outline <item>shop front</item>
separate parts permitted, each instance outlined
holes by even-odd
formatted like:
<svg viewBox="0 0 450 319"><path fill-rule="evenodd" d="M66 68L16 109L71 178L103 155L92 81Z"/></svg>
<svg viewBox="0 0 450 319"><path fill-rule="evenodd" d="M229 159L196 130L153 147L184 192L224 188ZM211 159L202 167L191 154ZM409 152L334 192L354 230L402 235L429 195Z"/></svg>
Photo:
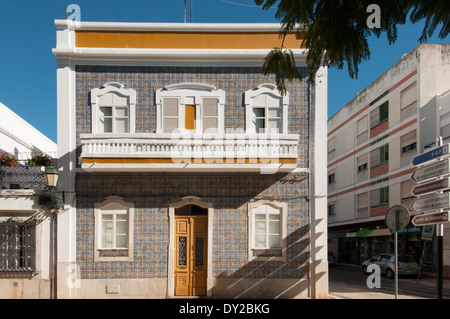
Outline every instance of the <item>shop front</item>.
<svg viewBox="0 0 450 319"><path fill-rule="evenodd" d="M335 248L337 245L337 259L339 264L355 265L360 266L362 262L380 253L394 253L395 247L393 233L387 228L376 228L374 229L365 229L357 231L351 231L336 233L330 232L329 237L330 241L335 243ZM427 271L433 271L434 267L434 252L432 237L423 236L423 226L410 226L398 232L398 254L404 254L413 255L418 263L422 262L423 269Z"/></svg>

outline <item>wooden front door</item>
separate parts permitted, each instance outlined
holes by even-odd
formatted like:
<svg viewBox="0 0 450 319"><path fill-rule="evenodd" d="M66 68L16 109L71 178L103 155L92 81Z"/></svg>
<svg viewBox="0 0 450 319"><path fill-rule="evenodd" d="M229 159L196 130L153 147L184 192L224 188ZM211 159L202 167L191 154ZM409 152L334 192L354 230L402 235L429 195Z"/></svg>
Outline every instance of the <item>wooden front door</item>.
<svg viewBox="0 0 450 319"><path fill-rule="evenodd" d="M208 219L207 215L193 215L190 208L190 213L179 216L175 212L175 245L176 249L175 254L175 296L199 296L206 295L207 289L206 285L207 279L207 235ZM194 208L194 213L200 211ZM185 205L184 211L187 210ZM194 205L186 205L189 206L196 206Z"/></svg>

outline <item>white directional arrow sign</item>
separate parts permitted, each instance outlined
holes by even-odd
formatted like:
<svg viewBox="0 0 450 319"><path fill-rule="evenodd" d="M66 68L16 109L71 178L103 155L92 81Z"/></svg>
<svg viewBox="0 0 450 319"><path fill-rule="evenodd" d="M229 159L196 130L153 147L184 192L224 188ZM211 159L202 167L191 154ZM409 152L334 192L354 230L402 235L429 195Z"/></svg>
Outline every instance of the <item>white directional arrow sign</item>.
<svg viewBox="0 0 450 319"><path fill-rule="evenodd" d="M450 207L450 193L446 192L448 193L445 193L434 195L418 198L413 200L411 207L414 211L418 212L436 209L438 209Z"/></svg>
<svg viewBox="0 0 450 319"><path fill-rule="evenodd" d="M416 182L420 182L432 178L448 174L450 173L450 167L449 163L450 159L448 158L446 159L441 161L433 164L418 168L415 170L411 177L412 180Z"/></svg>

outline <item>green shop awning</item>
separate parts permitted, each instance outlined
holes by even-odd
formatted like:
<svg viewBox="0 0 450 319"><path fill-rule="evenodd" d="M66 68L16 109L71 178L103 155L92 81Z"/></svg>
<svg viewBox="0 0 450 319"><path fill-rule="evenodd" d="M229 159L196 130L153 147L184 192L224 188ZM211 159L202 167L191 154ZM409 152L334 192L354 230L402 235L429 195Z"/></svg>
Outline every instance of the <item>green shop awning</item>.
<svg viewBox="0 0 450 319"><path fill-rule="evenodd" d="M390 236L391 234L390 230L386 228L387 229L382 229L366 230L362 230L357 232L357 236L360 237L366 237L385 236Z"/></svg>

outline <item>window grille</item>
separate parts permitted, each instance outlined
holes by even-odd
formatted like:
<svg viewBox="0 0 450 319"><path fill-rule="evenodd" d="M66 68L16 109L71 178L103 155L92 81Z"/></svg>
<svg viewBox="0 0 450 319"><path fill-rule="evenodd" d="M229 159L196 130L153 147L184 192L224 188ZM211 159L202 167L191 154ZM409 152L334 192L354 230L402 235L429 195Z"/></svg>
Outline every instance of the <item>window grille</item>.
<svg viewBox="0 0 450 319"><path fill-rule="evenodd" d="M35 271L35 225L31 225L13 221L8 221L0 224L0 272L25 271Z"/></svg>

